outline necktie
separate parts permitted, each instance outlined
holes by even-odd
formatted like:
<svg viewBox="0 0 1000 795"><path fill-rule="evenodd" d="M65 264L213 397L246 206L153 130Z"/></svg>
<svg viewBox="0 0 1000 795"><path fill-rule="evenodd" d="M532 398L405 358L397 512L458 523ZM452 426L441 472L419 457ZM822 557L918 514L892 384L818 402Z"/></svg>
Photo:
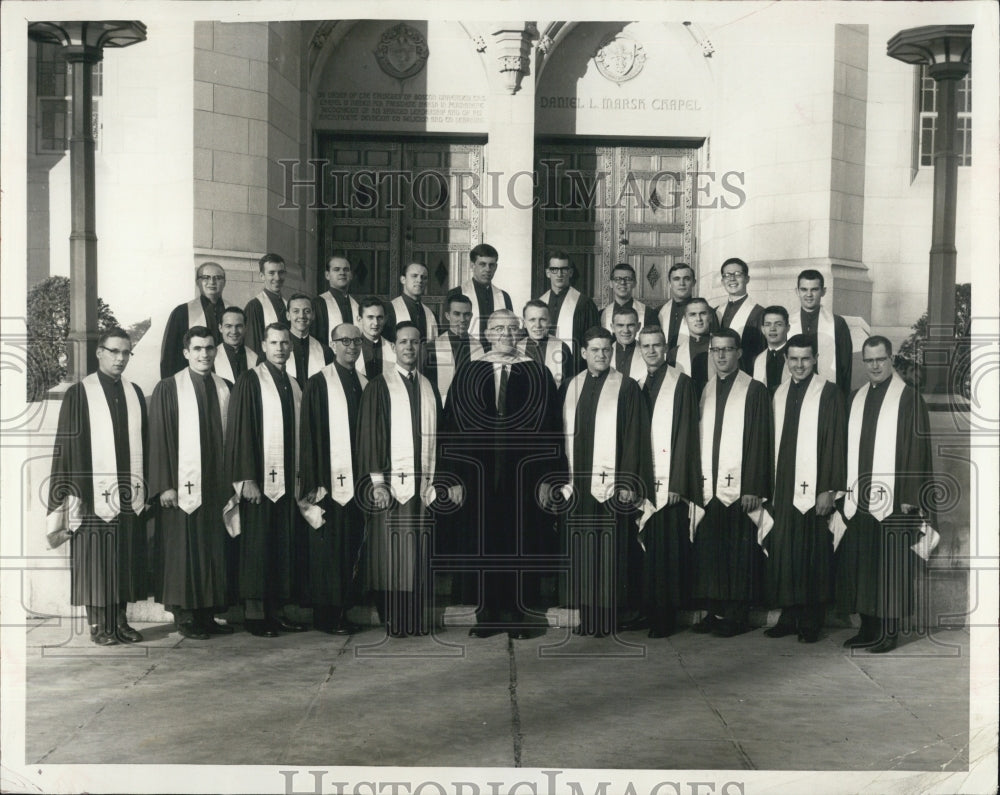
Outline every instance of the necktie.
<svg viewBox="0 0 1000 795"><path fill-rule="evenodd" d="M497 412L499 417L505 416L506 412L506 395L508 384L508 369L507 365L502 365L497 403Z"/></svg>

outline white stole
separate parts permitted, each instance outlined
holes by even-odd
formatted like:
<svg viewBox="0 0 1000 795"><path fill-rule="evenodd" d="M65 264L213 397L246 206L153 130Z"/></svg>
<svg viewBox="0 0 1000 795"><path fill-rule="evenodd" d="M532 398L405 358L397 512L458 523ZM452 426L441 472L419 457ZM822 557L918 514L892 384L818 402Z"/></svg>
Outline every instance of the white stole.
<svg viewBox="0 0 1000 795"><path fill-rule="evenodd" d="M308 342L307 367L307 377L310 377L320 372L326 366L325 361L322 344L315 338L310 335L305 338ZM292 380L297 378L294 353L288 357L286 364L286 371Z"/></svg>
<svg viewBox="0 0 1000 795"><path fill-rule="evenodd" d="M556 332L556 336L563 341L570 341L571 353L576 351L576 342L573 336L573 322L577 306L581 295L579 291L571 286L567 288L565 297L560 309ZM551 301L552 293L550 289L541 296L541 300L547 304Z"/></svg>
<svg viewBox="0 0 1000 795"><path fill-rule="evenodd" d="M550 335L545 341L545 346L544 363L546 367L552 375L556 386L560 387L562 382L563 374L563 367L565 360L565 354L563 348L562 341ZM517 346L519 352L527 357L527 339L520 341Z"/></svg>
<svg viewBox="0 0 1000 795"><path fill-rule="evenodd" d="M703 476L703 501L706 506L714 496L727 508L741 496L741 483L746 401L751 378L740 369L730 376L734 380L724 409L719 450L718 473L715 483L711 480L715 427L717 379L712 376L707 383L701 397L701 419L700 426L701 460Z"/></svg>
<svg viewBox="0 0 1000 795"><path fill-rule="evenodd" d="M800 410L796 448L793 500L794 506L802 515L815 506L818 452L818 439L820 400L823 388L827 381L820 376L814 375L806 390ZM776 475L787 398L790 386L790 381L780 385L774 396L773 408L774 412L774 466Z"/></svg>
<svg viewBox="0 0 1000 795"><path fill-rule="evenodd" d="M826 308L821 305L817 325L817 374L826 380L836 384L837 369L836 364L836 346L835 329L833 316ZM797 310L789 316L789 338L796 334L802 333L801 310Z"/></svg>
<svg viewBox="0 0 1000 795"><path fill-rule="evenodd" d="M203 305L200 297L191 300L187 304L188 329L197 326L206 326L206 319Z"/></svg>
<svg viewBox="0 0 1000 795"><path fill-rule="evenodd" d="M593 432L594 440L592 462L582 462L584 466L589 466L591 472L590 483L590 492L598 502L604 503L611 497L614 489L616 470L618 398L624 378L618 371L609 371L599 396ZM576 411L580 393L587 378L593 377L585 370L570 380L563 409L567 456L571 478L570 483L563 489L567 499L572 495L573 487L572 477L575 469L573 457L573 444L576 433Z"/></svg>
<svg viewBox="0 0 1000 795"><path fill-rule="evenodd" d="M197 398L190 369L186 368L173 376L177 390L178 462L177 477L178 505L186 514L191 514L202 505L202 496L201 435L200 430L202 418L198 410ZM213 374L211 379L217 394L221 416L223 439L225 433L229 396L229 389L218 375ZM203 422L210 421L207 415Z"/></svg>
<svg viewBox="0 0 1000 795"><path fill-rule="evenodd" d="M391 304L394 310L397 324L406 320L410 320L411 316L408 307L401 295L391 301ZM427 335L426 339L431 340L438 336L437 322L431 310L421 302L420 306L424 313L426 321Z"/></svg>
<svg viewBox="0 0 1000 795"><path fill-rule="evenodd" d="M358 322L359 310L359 305L356 299L349 295L347 295L351 308L353 314L353 318L343 318L339 304L335 299L331 291L328 290L320 295L327 307L328 319L328 328L327 337L331 336L334 329L339 325L343 323L349 323L355 326ZM331 339L327 339L324 344L331 345Z"/></svg>
<svg viewBox="0 0 1000 795"><path fill-rule="evenodd" d="M297 498L299 485L296 472L286 474L284 464L284 425L280 397L272 376L264 362L254 368L260 383L262 409L263 481L263 492L272 502L276 502L286 493L288 475L294 479L293 493ZM297 469L299 461L299 433L301 390L294 378L289 378L293 398L295 451L294 456L294 465Z"/></svg>
<svg viewBox="0 0 1000 795"><path fill-rule="evenodd" d="M871 490L868 510L878 521L882 521L893 512L896 472L896 457L898 426L898 415L901 397L905 386L903 381L894 372L885 387L886 393L880 408L875 431L874 452L871 474L879 479L879 490L881 494L877 499L875 489ZM851 405L848 429L848 459L847 482L851 490L846 496L843 515L849 520L857 511L860 445L865 401L871 385L866 384L857 391Z"/></svg>
<svg viewBox="0 0 1000 795"><path fill-rule="evenodd" d="M90 424L91 467L94 505L94 512L102 521L109 522L116 518L120 512L118 479L111 411L96 371L85 377L81 382L86 394ZM146 486L143 476L143 457L141 411L138 396L131 382L121 377L127 412L127 430L129 445L129 481L131 496L131 508L136 515L144 511ZM82 521L82 508L77 497L70 497L68 507L69 529L75 531Z"/></svg>
<svg viewBox="0 0 1000 795"><path fill-rule="evenodd" d="M483 311L480 306L478 297L472 279L468 279L461 284L461 293L471 300L473 312L470 324L470 336L482 343L480 332L480 319L483 315ZM491 283L490 288L492 292L494 311L506 308L502 291Z"/></svg>
<svg viewBox="0 0 1000 795"><path fill-rule="evenodd" d="M220 344L217 349L217 354L215 360L214 369L217 375L232 382L236 380L229 358L223 346ZM257 353L244 344L242 354L244 358L247 370L255 366L256 362L259 357Z"/></svg>
<svg viewBox="0 0 1000 795"><path fill-rule="evenodd" d="M613 301L601 310L600 322L603 327L610 331L614 331L613 326L613 316L614 310L617 304ZM641 329L644 323L646 312L646 306L640 301L636 299L632 299L632 307L637 312L639 327Z"/></svg>
<svg viewBox="0 0 1000 795"><path fill-rule="evenodd" d="M262 307L264 326L264 330L269 325L273 323L281 322L276 313L266 290L261 290L256 297ZM287 300L282 297L282 299L287 309Z"/></svg>
<svg viewBox="0 0 1000 795"><path fill-rule="evenodd" d="M399 372L394 366L384 369L383 376L388 390L390 407L390 489L398 503L405 504L416 494L415 457L412 433L411 407L407 389ZM417 372L416 382L420 392L421 476L420 497L424 505L430 506L436 496L432 485L436 461L436 399L429 380Z"/></svg>
<svg viewBox="0 0 1000 795"><path fill-rule="evenodd" d="M675 359L675 366L687 375L693 378L693 370L690 346L691 339L690 334L686 334L683 339L678 338L678 344ZM713 379L716 373L713 359L711 353L707 352L707 377L710 382ZM686 323L681 325L686 328Z"/></svg>
<svg viewBox="0 0 1000 795"><path fill-rule="evenodd" d="M665 339L669 337L670 315L673 302L671 298L659 309L658 316L658 320L664 334ZM691 335L685 318L682 310L682 317L678 329L678 342L681 337L687 337Z"/></svg>
<svg viewBox="0 0 1000 795"><path fill-rule="evenodd" d="M390 343L383 337L379 340L379 346L381 350L383 366L383 371L386 369L385 364L395 364L395 358L394 349ZM363 352L364 348L362 342L362 353L356 362L356 370L360 375L367 376Z"/></svg>
<svg viewBox="0 0 1000 795"><path fill-rule="evenodd" d="M354 497L354 468L347 398L335 364L331 363L321 370L326 383L330 458L331 496L333 500L343 507ZM322 501L326 493L325 487L321 486L317 489L316 502ZM362 388L366 387L367 379L358 375Z"/></svg>
<svg viewBox="0 0 1000 795"><path fill-rule="evenodd" d="M747 295L745 299L733 317L729 328L736 331L742 336L747 321L753 309L757 304ZM728 301L719 305L716 309L717 318L721 328L725 311L729 302Z"/></svg>
<svg viewBox="0 0 1000 795"><path fill-rule="evenodd" d="M449 332L444 332L435 339L434 343L437 385L442 401L446 398L450 385L454 378L456 366ZM477 360L483 357L484 351L478 339L470 334L468 340L470 356L470 360Z"/></svg>
<svg viewBox="0 0 1000 795"><path fill-rule="evenodd" d="M767 349L760 354L754 359L753 379L767 386L767 356L771 349ZM787 365L787 345L786 348L786 360L782 363L781 382L782 384L788 381L791 377Z"/></svg>

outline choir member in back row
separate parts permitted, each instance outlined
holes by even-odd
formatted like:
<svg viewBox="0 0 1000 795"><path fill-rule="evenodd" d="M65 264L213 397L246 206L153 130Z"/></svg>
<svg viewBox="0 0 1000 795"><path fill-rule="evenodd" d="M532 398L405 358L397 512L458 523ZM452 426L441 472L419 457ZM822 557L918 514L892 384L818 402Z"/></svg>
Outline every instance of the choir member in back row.
<svg viewBox="0 0 1000 795"><path fill-rule="evenodd" d="M168 318L162 339L160 365L160 378L165 379L177 372L187 368L188 364L183 355L183 336L188 329L194 326L207 327L216 343L220 342L219 328L226 305L222 293L226 283L226 273L216 262L204 262L196 269L196 285L199 291L198 297L175 308Z"/></svg>
<svg viewBox="0 0 1000 795"><path fill-rule="evenodd" d="M509 294L495 285L494 280L498 266L499 254L493 246L483 243L473 248L469 253L470 271L470 278L449 290L446 300L456 295L463 295L471 301L472 313L468 332L480 347L488 349L486 334L487 322L493 312L504 308L511 310L513 305Z"/></svg>

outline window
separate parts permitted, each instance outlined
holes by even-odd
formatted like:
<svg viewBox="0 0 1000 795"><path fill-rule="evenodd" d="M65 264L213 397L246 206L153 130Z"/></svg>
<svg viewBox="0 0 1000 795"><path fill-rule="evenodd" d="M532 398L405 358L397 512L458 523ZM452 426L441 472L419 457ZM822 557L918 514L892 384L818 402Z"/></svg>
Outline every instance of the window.
<svg viewBox="0 0 1000 795"><path fill-rule="evenodd" d="M936 132L938 123L937 108L938 85L934 79L928 76L926 66L921 66L918 77L918 93L919 101L918 122L917 163L918 167L932 166ZM971 166L971 114L972 108L971 73L958 83L956 101L957 120L956 127L956 135L957 147L960 155L959 166Z"/></svg>
<svg viewBox="0 0 1000 795"><path fill-rule="evenodd" d="M38 42L36 68L36 134L35 149L38 154L63 153L68 150L71 127L70 78L70 67L64 59L59 45ZM92 126L95 143L99 146L99 98L102 93L102 65L99 61L93 68L93 87Z"/></svg>

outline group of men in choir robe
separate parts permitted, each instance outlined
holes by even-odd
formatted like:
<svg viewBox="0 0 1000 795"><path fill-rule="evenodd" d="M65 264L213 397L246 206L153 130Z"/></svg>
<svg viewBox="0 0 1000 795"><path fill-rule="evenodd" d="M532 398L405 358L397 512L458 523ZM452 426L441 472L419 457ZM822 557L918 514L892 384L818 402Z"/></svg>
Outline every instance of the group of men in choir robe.
<svg viewBox="0 0 1000 795"><path fill-rule="evenodd" d="M122 377L132 344L120 329L101 336L97 372L69 390L62 407L49 502L51 538L72 538L73 604L85 606L95 644L141 641L126 619L125 604L152 594L172 612L181 635L201 640L233 630L213 617L235 604L243 608L247 630L263 638L308 629L285 612L286 605L312 606L315 628L338 635L355 631L346 614L370 593L391 637L431 632L434 561L466 576L458 598L478 605L473 637L531 637L544 574L569 570L557 599L580 610L576 633L603 636L642 627L655 639L677 631L678 609L705 609L693 631L731 637L749 631L752 605L781 607L780 619L765 634L816 642L830 601L862 617L861 631L845 645L886 652L895 647L919 562L911 551L933 545L933 508L924 504L931 472L924 402L892 372L890 341L872 336L862 350L869 383L850 397L850 337L845 321L822 307L823 275L807 269L798 278L799 311L758 305L748 296L749 266L733 257L720 268L728 300L714 308L693 293L694 271L682 262L670 268L671 299L656 313L633 297L635 269L622 263L612 270L612 301L602 310L570 284L575 266L562 250L546 255L547 291L515 314L509 294L493 285L499 254L485 243L470 251L470 277L445 296L443 331L424 301L428 270L411 262L400 275L401 295L392 302L350 296L351 263L338 255L327 261L328 291L313 299L299 292L284 299L285 262L273 253L258 262L264 289L242 310L224 305L222 267L204 262L195 273L200 295L170 314L148 426L142 392ZM157 518L154 583L146 583L144 509L150 507Z"/></svg>

